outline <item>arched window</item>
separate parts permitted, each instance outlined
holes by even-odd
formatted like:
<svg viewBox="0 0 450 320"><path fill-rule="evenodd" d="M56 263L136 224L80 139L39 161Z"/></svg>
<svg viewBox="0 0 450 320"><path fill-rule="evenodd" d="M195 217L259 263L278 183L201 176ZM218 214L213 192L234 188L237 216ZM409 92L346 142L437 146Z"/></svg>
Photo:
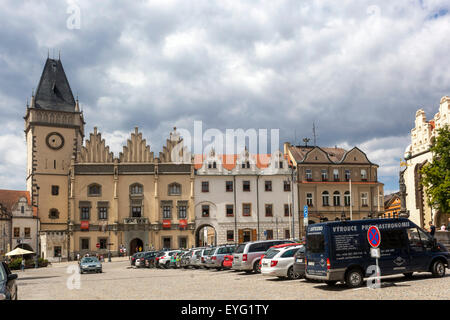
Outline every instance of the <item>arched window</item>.
<svg viewBox="0 0 450 320"><path fill-rule="evenodd" d="M350 192L348 191L347 190L344 194L344 205L346 206L350 206Z"/></svg>
<svg viewBox="0 0 450 320"><path fill-rule="evenodd" d="M328 191L324 191L323 193L322 191L322 198L323 206L329 206L329 195Z"/></svg>
<svg viewBox="0 0 450 320"><path fill-rule="evenodd" d="M130 185L130 195L142 195L143 193L143 186L141 184L137 183Z"/></svg>
<svg viewBox="0 0 450 320"><path fill-rule="evenodd" d="M168 187L168 194L171 195L181 195L181 185L177 183L170 183Z"/></svg>
<svg viewBox="0 0 450 320"><path fill-rule="evenodd" d="M98 183L94 183L88 186L88 196L92 197L95 196L101 196L101 185L97 184Z"/></svg>
<svg viewBox="0 0 450 320"><path fill-rule="evenodd" d="M333 194L333 205L336 206L340 206L340 193L339 191L335 191Z"/></svg>

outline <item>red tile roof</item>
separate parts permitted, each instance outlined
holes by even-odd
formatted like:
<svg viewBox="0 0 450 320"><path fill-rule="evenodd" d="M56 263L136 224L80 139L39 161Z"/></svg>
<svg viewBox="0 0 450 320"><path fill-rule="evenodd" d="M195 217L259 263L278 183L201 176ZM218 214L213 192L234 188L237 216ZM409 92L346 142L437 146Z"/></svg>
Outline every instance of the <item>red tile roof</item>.
<svg viewBox="0 0 450 320"><path fill-rule="evenodd" d="M14 205L18 202L21 197L25 197L27 199L28 205L31 205L30 195L28 191L12 190L10 190L0 189L0 203L6 208L8 212L11 212ZM33 212L35 216L36 214L36 208L33 208Z"/></svg>

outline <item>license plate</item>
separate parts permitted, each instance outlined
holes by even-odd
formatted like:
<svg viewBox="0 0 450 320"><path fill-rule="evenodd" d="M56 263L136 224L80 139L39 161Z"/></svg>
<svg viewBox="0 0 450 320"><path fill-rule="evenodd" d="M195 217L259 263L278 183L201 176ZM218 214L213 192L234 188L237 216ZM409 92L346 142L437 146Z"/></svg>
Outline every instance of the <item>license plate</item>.
<svg viewBox="0 0 450 320"><path fill-rule="evenodd" d="M268 266L268 263L263 263L263 266L266 267Z"/></svg>
<svg viewBox="0 0 450 320"><path fill-rule="evenodd" d="M303 259L297 259L297 262L303 262Z"/></svg>
<svg viewBox="0 0 450 320"><path fill-rule="evenodd" d="M310 266L314 266L316 264L313 262L308 262L309 267Z"/></svg>

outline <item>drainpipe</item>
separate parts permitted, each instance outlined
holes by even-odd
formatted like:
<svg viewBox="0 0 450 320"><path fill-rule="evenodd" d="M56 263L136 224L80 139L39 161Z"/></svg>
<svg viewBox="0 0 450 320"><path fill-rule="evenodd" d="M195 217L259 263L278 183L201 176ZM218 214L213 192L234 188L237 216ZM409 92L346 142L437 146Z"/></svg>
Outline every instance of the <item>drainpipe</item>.
<svg viewBox="0 0 450 320"><path fill-rule="evenodd" d="M237 208L236 191L236 177L237 176L233 175L233 185L234 203L234 214L235 220L235 235L234 233L235 244L237 244L239 240L238 238L237 223ZM237 242L236 240L237 238Z"/></svg>
<svg viewBox="0 0 450 320"><path fill-rule="evenodd" d="M256 183L257 189L257 240L259 240L260 236L259 218L259 177L260 177L258 173L257 176L257 185Z"/></svg>

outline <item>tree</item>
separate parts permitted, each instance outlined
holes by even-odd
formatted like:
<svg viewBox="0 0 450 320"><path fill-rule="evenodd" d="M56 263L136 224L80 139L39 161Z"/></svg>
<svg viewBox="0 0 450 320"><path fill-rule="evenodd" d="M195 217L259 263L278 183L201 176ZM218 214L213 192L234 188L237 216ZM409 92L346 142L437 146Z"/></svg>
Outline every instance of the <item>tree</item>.
<svg viewBox="0 0 450 320"><path fill-rule="evenodd" d="M428 204L442 213L450 213L450 127L446 125L442 128L437 130L438 135L434 140L430 149L433 155L431 163L427 163L421 170L422 178L422 185L425 186Z"/></svg>

